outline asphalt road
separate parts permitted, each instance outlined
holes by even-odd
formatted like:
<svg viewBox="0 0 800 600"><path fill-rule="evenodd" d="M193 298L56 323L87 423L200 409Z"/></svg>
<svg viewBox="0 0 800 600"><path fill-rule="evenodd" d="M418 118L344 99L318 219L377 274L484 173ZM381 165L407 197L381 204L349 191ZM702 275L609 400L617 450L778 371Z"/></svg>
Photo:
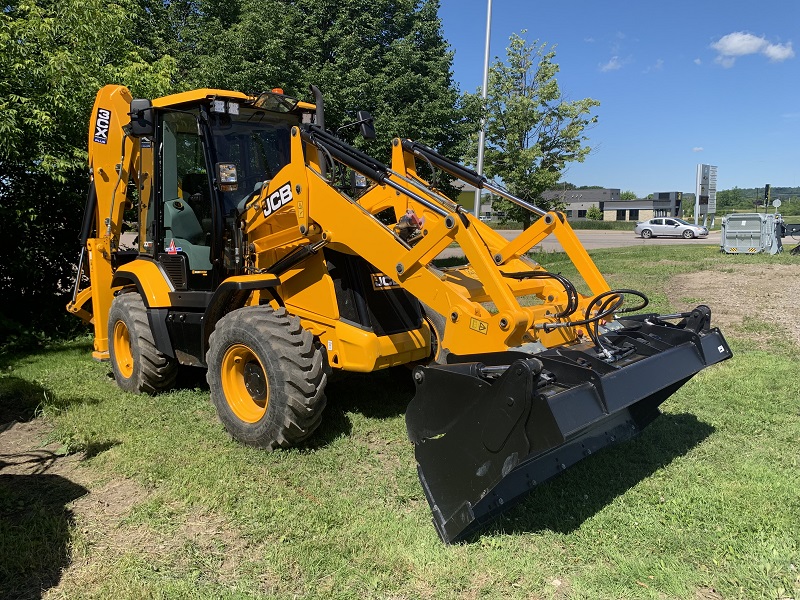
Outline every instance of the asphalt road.
<svg viewBox="0 0 800 600"><path fill-rule="evenodd" d="M631 231L583 230L574 230L586 250L640 246L665 245L711 245L720 246L720 232L716 231L709 234L708 238L687 240L682 238L656 238L644 239L637 236ZM550 236L534 248L546 252L562 251L562 247L554 236ZM464 255L459 248L448 248L438 257L443 258ZM522 230L498 230L502 235L510 240L520 234Z"/></svg>

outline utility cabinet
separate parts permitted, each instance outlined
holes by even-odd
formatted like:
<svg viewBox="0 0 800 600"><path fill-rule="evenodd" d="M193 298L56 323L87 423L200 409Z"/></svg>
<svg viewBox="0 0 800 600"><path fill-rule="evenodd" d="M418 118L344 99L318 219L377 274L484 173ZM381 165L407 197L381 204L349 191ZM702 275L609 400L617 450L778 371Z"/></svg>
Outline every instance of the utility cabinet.
<svg viewBox="0 0 800 600"><path fill-rule="evenodd" d="M723 217L721 233L721 250L728 254L745 254L768 253L773 255L782 251L783 220L780 214L738 213Z"/></svg>

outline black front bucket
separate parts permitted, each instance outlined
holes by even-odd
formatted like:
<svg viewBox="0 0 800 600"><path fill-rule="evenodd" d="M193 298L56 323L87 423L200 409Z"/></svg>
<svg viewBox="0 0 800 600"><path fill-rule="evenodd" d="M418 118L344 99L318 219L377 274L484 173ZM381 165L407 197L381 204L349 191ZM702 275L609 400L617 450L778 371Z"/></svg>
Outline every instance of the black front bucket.
<svg viewBox="0 0 800 600"><path fill-rule="evenodd" d="M433 514L433 520L441 539L448 544L465 538L541 483L605 446L632 438L660 414L658 406L701 369L733 356L724 338L718 329L708 329L708 317L700 323L685 319L676 326L650 314L621 320L622 327L602 337L605 348L614 350L612 360L589 344L546 350L533 356L515 351L458 357L456 364L419 367L414 374L418 389L406 412L408 434L415 447L419 477Z"/></svg>

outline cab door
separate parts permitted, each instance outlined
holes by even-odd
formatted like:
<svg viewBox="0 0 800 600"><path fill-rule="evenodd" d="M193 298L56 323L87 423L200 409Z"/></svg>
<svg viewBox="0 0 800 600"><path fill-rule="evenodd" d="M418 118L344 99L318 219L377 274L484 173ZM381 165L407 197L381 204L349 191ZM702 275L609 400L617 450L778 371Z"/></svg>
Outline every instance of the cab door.
<svg viewBox="0 0 800 600"><path fill-rule="evenodd" d="M209 180L211 170L207 164L201 138L199 134L196 115L183 112L167 112L162 115L158 130L158 179L159 225L156 239L152 240L159 261L172 282L176 290L211 290L213 283L212 245L213 229L212 195Z"/></svg>

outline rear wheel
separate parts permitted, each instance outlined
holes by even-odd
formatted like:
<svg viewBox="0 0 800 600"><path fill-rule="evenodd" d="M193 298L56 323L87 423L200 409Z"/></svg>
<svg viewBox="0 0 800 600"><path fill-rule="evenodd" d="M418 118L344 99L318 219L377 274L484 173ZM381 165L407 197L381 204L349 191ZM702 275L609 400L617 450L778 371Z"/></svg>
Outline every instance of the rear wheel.
<svg viewBox="0 0 800 600"><path fill-rule="evenodd" d="M687 229L682 233L683 238L687 239L691 239L695 238L693 230Z"/></svg>
<svg viewBox="0 0 800 600"><path fill-rule="evenodd" d="M175 384L178 371L177 360L164 354L157 349L142 299L137 293L126 293L118 296L113 300L109 313L109 351L113 373L117 384L123 389L130 392L153 394L171 389Z"/></svg>
<svg viewBox="0 0 800 600"><path fill-rule="evenodd" d="M208 371L207 378L211 392L211 398L221 422L234 439L249 445L270 449L287 448L307 439L319 425L326 402L324 391L327 380L324 355L311 334L300 325L299 319L290 315L282 308L275 310L268 306L253 306L233 311L220 320L211 336L207 356Z"/></svg>
<svg viewBox="0 0 800 600"><path fill-rule="evenodd" d="M653 237L652 232L652 231L648 229L644 229L641 233L641 237L645 239L649 239L649 238Z"/></svg>

